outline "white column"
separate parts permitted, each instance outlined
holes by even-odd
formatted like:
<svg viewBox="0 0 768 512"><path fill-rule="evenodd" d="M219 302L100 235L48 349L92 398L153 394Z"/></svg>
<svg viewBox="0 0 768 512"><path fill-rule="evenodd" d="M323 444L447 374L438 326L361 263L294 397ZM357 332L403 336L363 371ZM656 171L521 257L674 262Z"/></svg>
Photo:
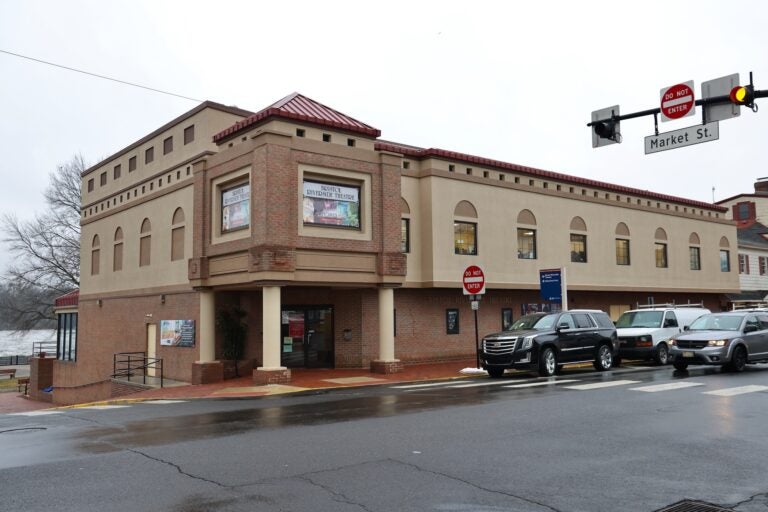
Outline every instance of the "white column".
<svg viewBox="0 0 768 512"><path fill-rule="evenodd" d="M262 297L263 306L262 310L263 338L262 358L263 366L259 369L264 370L281 370L286 368L280 366L281 344L281 288L277 286L262 287Z"/></svg>
<svg viewBox="0 0 768 512"><path fill-rule="evenodd" d="M210 290L204 290L199 292L200 298L200 324L198 327L199 332L200 356L199 362L211 362L215 360L215 303L214 292Z"/></svg>
<svg viewBox="0 0 768 512"><path fill-rule="evenodd" d="M394 296L392 288L378 288L379 338L379 361L388 362L395 361L394 338Z"/></svg>

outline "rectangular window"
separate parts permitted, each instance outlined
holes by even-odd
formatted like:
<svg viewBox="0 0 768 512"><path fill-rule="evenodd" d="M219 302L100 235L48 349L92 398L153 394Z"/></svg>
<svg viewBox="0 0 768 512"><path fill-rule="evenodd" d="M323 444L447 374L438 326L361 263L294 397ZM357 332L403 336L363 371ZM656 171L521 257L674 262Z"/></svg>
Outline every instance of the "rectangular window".
<svg viewBox="0 0 768 512"><path fill-rule="evenodd" d="M221 191L221 231L223 233L248 228L250 224L250 183L246 183Z"/></svg>
<svg viewBox="0 0 768 512"><path fill-rule="evenodd" d="M742 274L749 274L749 260L748 255L743 254L739 254L738 256L739 268L739 273Z"/></svg>
<svg viewBox="0 0 768 512"><path fill-rule="evenodd" d="M171 261L175 261L180 260L184 258L184 246L185 226L172 229L172 235L171 239L172 244L171 251Z"/></svg>
<svg viewBox="0 0 768 512"><path fill-rule="evenodd" d="M459 309L446 309L446 334L459 334Z"/></svg>
<svg viewBox="0 0 768 512"><path fill-rule="evenodd" d="M108 173L104 172L100 174L100 186L105 186L107 183L107 174Z"/></svg>
<svg viewBox="0 0 768 512"><path fill-rule="evenodd" d="M77 333L78 313L64 313L58 315L57 324L57 359L63 361L76 361Z"/></svg>
<svg viewBox="0 0 768 512"><path fill-rule="evenodd" d="M89 179L88 182L87 188L88 192L92 192L94 189L94 179Z"/></svg>
<svg viewBox="0 0 768 512"><path fill-rule="evenodd" d="M537 259L536 248L536 230L525 228L517 228L518 259Z"/></svg>
<svg viewBox="0 0 768 512"><path fill-rule="evenodd" d="M100 272L100 249L93 249L91 256L91 275L98 275Z"/></svg>
<svg viewBox="0 0 768 512"><path fill-rule="evenodd" d="M121 243L114 244L113 261L113 271L121 271L123 263L123 244Z"/></svg>
<svg viewBox="0 0 768 512"><path fill-rule="evenodd" d="M128 170L130 172L136 170L137 166L137 158L138 157L134 156L129 159L129 163Z"/></svg>
<svg viewBox="0 0 768 512"><path fill-rule="evenodd" d="M668 268L667 255L667 244L663 243L655 242L655 263L657 268Z"/></svg>
<svg viewBox="0 0 768 512"><path fill-rule="evenodd" d="M730 272L730 258L728 250L720 250L720 264L721 272Z"/></svg>
<svg viewBox="0 0 768 512"><path fill-rule="evenodd" d="M190 143L194 141L195 135L194 125L192 125L184 129L184 143L185 145Z"/></svg>
<svg viewBox="0 0 768 512"><path fill-rule="evenodd" d="M140 252L139 265L140 267L149 266L151 262L151 236L145 236L140 239Z"/></svg>
<svg viewBox="0 0 768 512"><path fill-rule="evenodd" d="M693 270L701 270L700 249L699 247L689 247L690 269Z"/></svg>
<svg viewBox="0 0 768 512"><path fill-rule="evenodd" d="M454 253L462 255L477 255L477 223L458 222L454 221Z"/></svg>
<svg viewBox="0 0 768 512"><path fill-rule="evenodd" d="M630 241L626 239L616 239L616 265L630 265Z"/></svg>
<svg viewBox="0 0 768 512"><path fill-rule="evenodd" d="M587 262L587 236L582 234L571 234L570 239L571 261L574 262Z"/></svg>
<svg viewBox="0 0 768 512"><path fill-rule="evenodd" d="M402 218L401 221L401 253L410 253L410 219Z"/></svg>
<svg viewBox="0 0 768 512"><path fill-rule="evenodd" d="M115 166L113 170L113 179L117 180L117 179L121 177L121 165L119 164Z"/></svg>
<svg viewBox="0 0 768 512"><path fill-rule="evenodd" d="M768 274L768 258L766 257L761 257L763 256L759 257L759 271L760 275L766 275L767 272Z"/></svg>
<svg viewBox="0 0 768 512"><path fill-rule="evenodd" d="M173 136L166 138L163 143L163 154L165 155L173 151Z"/></svg>
<svg viewBox="0 0 768 512"><path fill-rule="evenodd" d="M336 227L360 229L360 187L330 183L311 181L305 180L303 184L303 221L305 225L319 225Z"/></svg>
<svg viewBox="0 0 768 512"><path fill-rule="evenodd" d="M145 164L147 164L151 163L154 159L154 147L149 147L145 152Z"/></svg>
<svg viewBox="0 0 768 512"><path fill-rule="evenodd" d="M296 136L301 138L305 137L305 129L297 128L296 131Z"/></svg>

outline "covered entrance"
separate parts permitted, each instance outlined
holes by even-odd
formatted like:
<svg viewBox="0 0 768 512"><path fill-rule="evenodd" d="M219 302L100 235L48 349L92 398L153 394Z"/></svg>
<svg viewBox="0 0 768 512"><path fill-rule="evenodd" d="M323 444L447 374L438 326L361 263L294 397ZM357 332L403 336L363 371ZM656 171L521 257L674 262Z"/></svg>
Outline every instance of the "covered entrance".
<svg viewBox="0 0 768 512"><path fill-rule="evenodd" d="M286 306L281 309L281 366L289 368L330 368L334 367L333 310L332 306Z"/></svg>

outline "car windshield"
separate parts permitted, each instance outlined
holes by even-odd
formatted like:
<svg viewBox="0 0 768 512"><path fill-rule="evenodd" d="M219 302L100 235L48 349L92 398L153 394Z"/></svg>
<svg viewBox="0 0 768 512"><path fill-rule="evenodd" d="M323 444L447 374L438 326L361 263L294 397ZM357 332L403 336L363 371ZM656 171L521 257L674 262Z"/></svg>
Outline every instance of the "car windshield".
<svg viewBox="0 0 768 512"><path fill-rule="evenodd" d="M657 328L661 327L663 315L663 311L628 311L621 315L616 324L616 328Z"/></svg>
<svg viewBox="0 0 768 512"><path fill-rule="evenodd" d="M506 329L512 331L523 330L529 330L533 329L537 321L543 317L540 315L527 315L520 318L511 325Z"/></svg>
<svg viewBox="0 0 768 512"><path fill-rule="evenodd" d="M739 331L743 317L739 315L730 315L706 314L695 320L690 326L689 330L716 330Z"/></svg>

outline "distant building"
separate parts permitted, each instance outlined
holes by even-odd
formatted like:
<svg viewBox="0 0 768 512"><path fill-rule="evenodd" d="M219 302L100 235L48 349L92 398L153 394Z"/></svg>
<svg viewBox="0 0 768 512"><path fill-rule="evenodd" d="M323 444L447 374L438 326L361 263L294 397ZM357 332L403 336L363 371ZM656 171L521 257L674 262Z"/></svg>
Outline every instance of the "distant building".
<svg viewBox="0 0 768 512"><path fill-rule="evenodd" d="M498 330L526 311L550 308L539 296L539 269L566 268L570 307L602 308L614 317L641 302L702 302L712 310L726 305L725 294L739 291L738 274L730 263L737 246L736 230L724 207L440 149L424 148L382 140L378 129L299 94L293 94L256 113L206 102L83 172L82 180L81 284L74 358L61 355L54 365L54 401L64 403L116 393L111 377L116 353L139 352L162 360L165 377L202 384L224 378L224 348L216 327L217 312L238 308L246 312L247 336L243 358L256 383L289 381L292 367L370 368L374 372L395 372L405 364L475 357L475 336L470 305L461 288L463 270L471 264L483 267L487 284L478 314L480 335Z"/></svg>

